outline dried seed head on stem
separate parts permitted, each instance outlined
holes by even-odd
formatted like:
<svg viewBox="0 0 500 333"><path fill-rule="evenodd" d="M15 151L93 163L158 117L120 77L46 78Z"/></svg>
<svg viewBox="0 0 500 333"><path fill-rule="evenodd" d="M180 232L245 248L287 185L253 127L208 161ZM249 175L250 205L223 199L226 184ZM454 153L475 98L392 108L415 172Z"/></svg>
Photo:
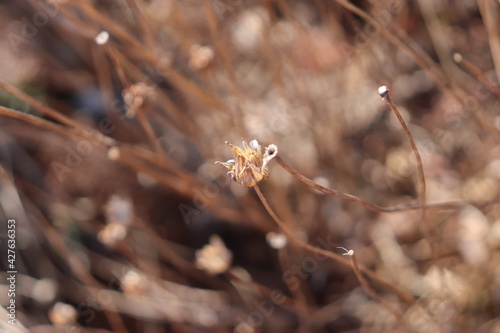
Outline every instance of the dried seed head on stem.
<svg viewBox="0 0 500 333"><path fill-rule="evenodd" d="M261 147L255 139L248 144L243 139L243 149L226 142L231 148L233 154L236 160L232 159L226 162L215 162L223 165L230 170L228 173L233 180L246 187L253 187L266 210L273 219L290 239L306 250L326 256L336 261L345 265L351 264L342 257L336 254L309 244L296 236L276 214L272 209L257 185L260 181L268 176L267 164L271 159L275 158L281 166L295 177L307 185L324 193L362 205L368 209L377 212L388 212L399 211L405 209L415 209L422 208L425 215L425 178L423 181L421 200L419 205L410 205L393 208L387 208L378 206L351 195L335 190L327 188L315 183L285 163L277 154L277 146L273 144L267 147L263 155ZM394 291L403 300L410 305L415 303L414 298L405 291L379 276L375 273L361 266L359 270L375 281ZM419 173L421 184L423 175L421 159L407 126L402 119L405 130L409 135L412 145L418 156L417 160L419 164ZM390 98L387 87L382 87L378 90L382 97ZM401 116L396 108L397 115Z"/></svg>
<svg viewBox="0 0 500 333"><path fill-rule="evenodd" d="M384 85L379 87L378 92L381 97L386 100L389 106L399 121L404 130L416 160L417 164L418 175L420 188L419 192L419 196L421 208L422 232L427 241L428 241L431 248L431 258L435 258L435 247L431 236L430 227L426 225L426 182L424 173L422 160L416 144L406 123L392 99L387 86Z"/></svg>
<svg viewBox="0 0 500 333"><path fill-rule="evenodd" d="M362 205L368 209L378 212L386 212L397 211L403 209L389 209L372 204L352 195L324 187L315 183L292 168L277 156L277 146L273 144L267 147L263 155L261 147L255 139L249 143L242 139L244 150L227 142L230 147L235 158L225 162L215 162L223 165L229 170L229 174L233 180L246 187L253 187L266 210L273 219L291 240L306 250L326 256L345 265L353 265L363 286L368 285L361 272L375 281L384 285L396 293L403 300L409 304L414 304L414 298L406 292L363 266L359 267L353 256L354 252L346 251L352 257L350 262L338 255L324 249L318 248L302 240L294 234L272 209L257 185L261 180L267 177L269 173L267 165L270 160L275 158L281 166L295 177L309 186L322 192ZM382 97L387 99L406 132L417 160L421 187L420 200L420 205L412 207L407 205L406 209L422 208L423 219L425 222L425 181L423 174L422 162L414 141L407 126L396 107L390 98L388 88L384 86L379 88L379 93ZM388 310L396 316L399 322L405 326L401 314L385 306ZM375 300L382 301L375 293Z"/></svg>
<svg viewBox="0 0 500 333"><path fill-rule="evenodd" d="M407 125L401 114L392 99L387 86L380 86L378 90L379 95L384 99L385 99L393 112L398 119L401 125L404 130L409 142L415 157L417 164L418 173L420 188L419 194L422 211L422 218L425 222L426 200L426 183L424 173L422 160L419 152L415 142Z"/></svg>
<svg viewBox="0 0 500 333"><path fill-rule="evenodd" d="M252 140L249 144L243 139L242 139L244 150L226 141L230 148L235 159L231 159L226 162L217 161L216 164L221 164L229 170L228 175L230 175L231 179L245 187L249 188L254 186L262 180L268 177L269 173L268 164L270 160L277 156L278 150L277 146L273 144L269 145L265 150L264 154L262 153L262 149L257 140Z"/></svg>

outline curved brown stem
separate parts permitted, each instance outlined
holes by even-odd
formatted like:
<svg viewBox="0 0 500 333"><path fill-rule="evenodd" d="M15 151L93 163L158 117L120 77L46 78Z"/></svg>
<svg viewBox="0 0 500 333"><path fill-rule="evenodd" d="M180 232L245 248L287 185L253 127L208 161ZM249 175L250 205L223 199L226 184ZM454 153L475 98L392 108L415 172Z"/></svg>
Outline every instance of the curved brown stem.
<svg viewBox="0 0 500 333"><path fill-rule="evenodd" d="M459 53L454 53L453 58L454 62L462 69L472 76L486 88L490 92L500 98L500 87L495 85L484 75L480 68L475 65L469 61L463 58L463 56Z"/></svg>
<svg viewBox="0 0 500 333"><path fill-rule="evenodd" d="M390 95L389 90L386 86L381 86L379 89L379 93L382 98L386 100L391 109L398 119L401 125L404 130L411 147L416 160L420 187L419 198L421 206L422 232L431 247L431 258L434 258L436 250L434 242L432 241L431 232L431 228L426 225L426 183L421 156L411 133L406 123Z"/></svg>
<svg viewBox="0 0 500 333"><path fill-rule="evenodd" d="M283 160L280 156L276 156L275 159L285 171L289 172L293 176L308 186L318 191L362 206L369 210L378 213L390 213L411 210L421 209L422 207L420 203L407 204L387 207L377 205L364 200L356 196L333 189L325 187L314 182L310 179L306 177ZM461 207L471 203L459 202L444 202L442 203L433 203L425 205L428 208L440 208L442 209L447 208L452 209Z"/></svg>
<svg viewBox="0 0 500 333"><path fill-rule="evenodd" d="M53 109L34 99L28 95L2 80L0 80L0 88L11 94L20 100L21 100L38 110L44 115L53 119L67 126L79 129L84 129L84 127L79 124L61 113Z"/></svg>
<svg viewBox="0 0 500 333"><path fill-rule="evenodd" d="M351 261L338 254L333 253L324 249L316 247L298 238L276 214L271 207L257 185L254 188L260 200L268 213L289 238L303 248L311 252L333 259L333 260L346 266L351 266ZM396 293L404 302L411 306L415 303L415 298L410 294L393 283L385 279L363 266L359 266L360 271L372 280L382 285Z"/></svg>
<svg viewBox="0 0 500 333"><path fill-rule="evenodd" d="M346 251L345 255L349 256L351 261L352 267L358 280L363 288L367 294L371 297L395 317L401 327L407 331L411 331L411 330L407 323L404 319L402 313L387 304L370 286L366 280L361 272L355 255L353 250L348 250L342 247L340 247Z"/></svg>

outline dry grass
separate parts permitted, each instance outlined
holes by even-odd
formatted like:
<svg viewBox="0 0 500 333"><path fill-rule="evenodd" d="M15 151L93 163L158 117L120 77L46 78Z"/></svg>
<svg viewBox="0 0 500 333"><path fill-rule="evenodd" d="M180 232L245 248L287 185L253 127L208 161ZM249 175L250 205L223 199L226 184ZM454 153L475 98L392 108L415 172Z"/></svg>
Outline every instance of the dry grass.
<svg viewBox="0 0 500 333"><path fill-rule="evenodd" d="M473 2L433 1L271 1L211 0L189 1L103 1L23 0L0 5L1 29L0 87L1 161L0 204L5 217L17 220L17 270L16 312L19 331L42 332L500 332L500 187L500 114L498 74L500 70L499 3L492 0ZM280 155L269 163L269 175L253 191L231 181L217 161L232 158L225 141L236 143L256 138L263 147L276 143ZM391 98L386 102L376 93L380 84L390 87ZM7 305L7 285L2 285L1 305ZM7 270L5 245L1 251L3 269ZM7 332L14 328L0 321Z"/></svg>

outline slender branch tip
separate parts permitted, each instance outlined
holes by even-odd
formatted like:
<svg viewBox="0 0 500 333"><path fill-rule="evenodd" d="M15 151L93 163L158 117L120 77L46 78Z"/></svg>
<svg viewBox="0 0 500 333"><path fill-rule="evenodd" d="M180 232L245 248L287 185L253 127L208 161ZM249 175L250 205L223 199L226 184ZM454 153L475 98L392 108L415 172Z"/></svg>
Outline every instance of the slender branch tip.
<svg viewBox="0 0 500 333"><path fill-rule="evenodd" d="M347 253L342 254L345 256L345 255L349 256L353 256L354 255L354 251L351 249L352 250L348 250L344 247L341 246L336 248L341 249L345 251Z"/></svg>
<svg viewBox="0 0 500 333"><path fill-rule="evenodd" d="M389 90L387 86L383 85L378 88L378 93L382 98L386 98L389 92Z"/></svg>

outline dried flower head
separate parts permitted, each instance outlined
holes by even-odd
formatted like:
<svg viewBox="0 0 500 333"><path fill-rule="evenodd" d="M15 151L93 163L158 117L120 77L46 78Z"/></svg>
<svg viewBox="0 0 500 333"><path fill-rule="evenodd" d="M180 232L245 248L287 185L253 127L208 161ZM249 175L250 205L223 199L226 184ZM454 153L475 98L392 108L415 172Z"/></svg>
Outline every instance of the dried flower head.
<svg viewBox="0 0 500 333"><path fill-rule="evenodd" d="M243 138L242 140L244 150L226 141L226 143L230 146L235 159L228 160L227 162L215 162L225 166L229 171L228 173L234 181L246 187L252 187L268 176L269 172L267 165L278 153L278 149L276 145L272 144L267 147L264 154L262 154L262 149L257 140L253 140L248 144Z"/></svg>

